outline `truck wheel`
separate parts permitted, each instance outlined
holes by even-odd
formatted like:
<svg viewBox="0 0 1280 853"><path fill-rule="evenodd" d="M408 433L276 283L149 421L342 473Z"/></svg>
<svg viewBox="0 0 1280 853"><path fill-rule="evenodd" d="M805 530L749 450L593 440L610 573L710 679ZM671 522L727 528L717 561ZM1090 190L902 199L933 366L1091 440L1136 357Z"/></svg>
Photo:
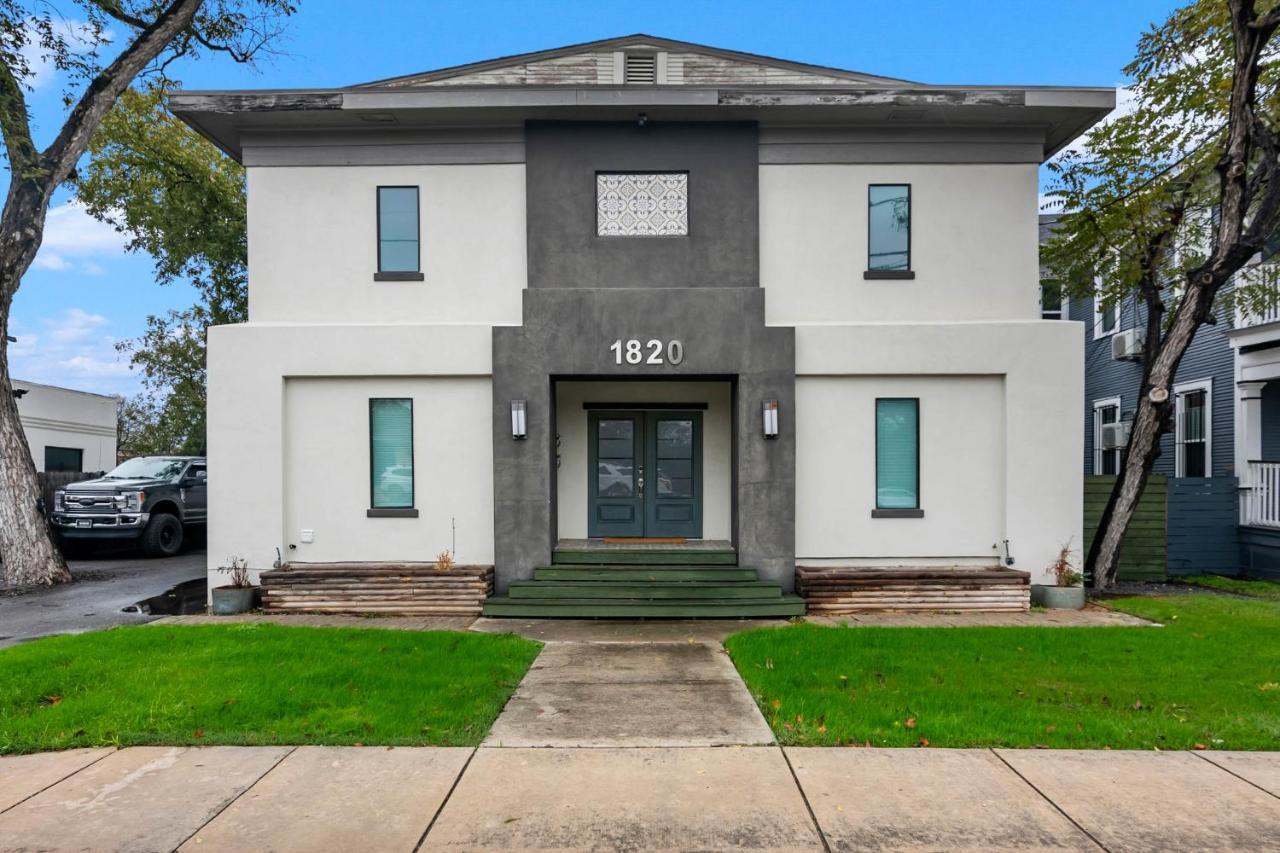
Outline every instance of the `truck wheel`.
<svg viewBox="0 0 1280 853"><path fill-rule="evenodd" d="M169 514L159 514L151 517L142 535L142 550L148 557L167 557L177 555L183 543L183 526L176 516Z"/></svg>

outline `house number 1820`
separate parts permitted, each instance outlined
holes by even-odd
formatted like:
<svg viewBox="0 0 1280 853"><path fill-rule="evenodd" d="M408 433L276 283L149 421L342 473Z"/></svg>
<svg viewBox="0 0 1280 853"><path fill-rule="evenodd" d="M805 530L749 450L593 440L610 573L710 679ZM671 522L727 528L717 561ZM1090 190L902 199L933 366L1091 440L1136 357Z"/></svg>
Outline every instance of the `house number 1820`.
<svg viewBox="0 0 1280 853"><path fill-rule="evenodd" d="M632 365L644 364L653 365L669 364L678 365L682 362L684 353L682 341L676 340L665 342L655 339L644 342L637 339L622 340L618 338L608 347L613 354L617 365L627 364Z"/></svg>

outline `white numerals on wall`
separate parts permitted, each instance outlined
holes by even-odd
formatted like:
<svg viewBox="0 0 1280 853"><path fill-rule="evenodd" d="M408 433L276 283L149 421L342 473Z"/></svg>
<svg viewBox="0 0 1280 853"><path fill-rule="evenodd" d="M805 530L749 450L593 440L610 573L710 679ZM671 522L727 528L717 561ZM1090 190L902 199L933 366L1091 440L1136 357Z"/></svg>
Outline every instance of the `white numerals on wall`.
<svg viewBox="0 0 1280 853"><path fill-rule="evenodd" d="M613 354L616 365L641 365L660 365L665 364L678 365L683 361L684 349L681 341L673 340L665 342L654 338L644 342L637 339L622 340L618 338L608 347Z"/></svg>

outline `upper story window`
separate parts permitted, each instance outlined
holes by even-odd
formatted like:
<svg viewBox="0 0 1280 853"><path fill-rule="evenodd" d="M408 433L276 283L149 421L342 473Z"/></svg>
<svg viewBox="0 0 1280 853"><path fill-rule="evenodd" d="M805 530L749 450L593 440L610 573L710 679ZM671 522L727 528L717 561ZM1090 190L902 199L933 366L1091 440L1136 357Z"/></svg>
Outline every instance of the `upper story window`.
<svg viewBox="0 0 1280 853"><path fill-rule="evenodd" d="M1056 320L1069 319L1068 312L1068 304L1060 281L1053 279L1041 279L1041 318L1047 320Z"/></svg>
<svg viewBox="0 0 1280 853"><path fill-rule="evenodd" d="M1095 295L1093 302L1094 308L1094 338L1097 339L1114 334L1119 329L1119 310L1116 304L1104 304L1101 295Z"/></svg>
<svg viewBox="0 0 1280 853"><path fill-rule="evenodd" d="M377 191L378 267L374 280L389 281L407 281L424 279L420 266L420 240L419 189L415 186L379 186Z"/></svg>
<svg viewBox="0 0 1280 853"><path fill-rule="evenodd" d="M626 54L624 58L624 83L629 84L653 85L657 83L657 58L655 54Z"/></svg>
<svg viewBox="0 0 1280 853"><path fill-rule="evenodd" d="M652 237L687 236L689 232L688 207L688 173L674 172L670 173L597 173L597 235L612 237Z"/></svg>
<svg viewBox="0 0 1280 853"><path fill-rule="evenodd" d="M906 184L869 185L868 198L868 262L864 278L915 278L911 268L911 187Z"/></svg>

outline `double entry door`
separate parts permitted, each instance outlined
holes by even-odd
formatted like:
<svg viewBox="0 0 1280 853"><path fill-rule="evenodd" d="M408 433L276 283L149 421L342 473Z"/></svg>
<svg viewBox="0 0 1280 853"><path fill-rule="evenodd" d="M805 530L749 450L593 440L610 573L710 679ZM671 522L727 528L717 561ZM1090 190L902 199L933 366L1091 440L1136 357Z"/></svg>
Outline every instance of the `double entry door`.
<svg viewBox="0 0 1280 853"><path fill-rule="evenodd" d="M588 536L593 537L671 537L702 538L702 470L701 437L702 413L689 411L593 411L589 413L590 481L588 485Z"/></svg>

